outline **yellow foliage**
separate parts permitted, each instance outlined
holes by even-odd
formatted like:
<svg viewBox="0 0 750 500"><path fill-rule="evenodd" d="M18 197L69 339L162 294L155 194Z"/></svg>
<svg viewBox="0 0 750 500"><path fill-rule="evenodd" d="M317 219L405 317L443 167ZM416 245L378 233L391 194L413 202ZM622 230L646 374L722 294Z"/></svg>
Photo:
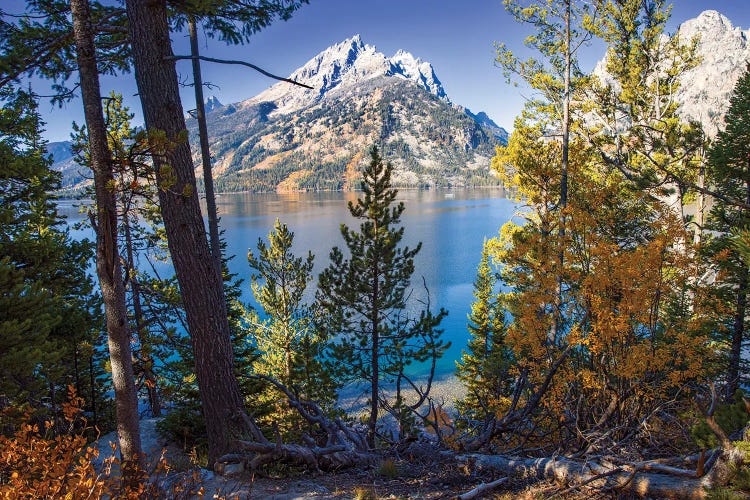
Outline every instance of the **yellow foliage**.
<svg viewBox="0 0 750 500"><path fill-rule="evenodd" d="M632 189L619 174L605 168L586 146L573 140L570 149L568 206L562 211L559 206L560 143L545 137L542 126L519 121L507 147L498 149L493 165L507 186L514 187L529 207L524 225L507 223L489 246L495 260L503 266L504 281L513 288L504 299L513 318L507 330L506 344L513 351L518 371L526 374L530 388L539 387L567 346L567 354L551 382L542 404L550 412L537 415L539 428L549 425L548 441L553 442L563 415L576 415L580 433L602 419L621 419L608 425L638 422L661 402L685 396L687 385L706 376L712 364L706 327L711 308L704 300L706 293L695 278L701 265L679 215L664 203Z"/></svg>

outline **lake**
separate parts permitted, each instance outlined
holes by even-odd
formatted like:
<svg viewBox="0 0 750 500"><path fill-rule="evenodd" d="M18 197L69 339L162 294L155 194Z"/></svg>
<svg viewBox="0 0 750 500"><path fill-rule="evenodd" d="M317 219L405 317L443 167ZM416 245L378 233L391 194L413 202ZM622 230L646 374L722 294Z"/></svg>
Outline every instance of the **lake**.
<svg viewBox="0 0 750 500"><path fill-rule="evenodd" d="M412 247L421 241L423 246L415 261L415 271L412 282L414 289L413 299L425 299L422 277L430 292L430 300L434 311L443 306L450 314L442 321L443 338L453 343L438 365L440 374L445 375L453 371L468 338L466 323L472 300L473 283L484 239L497 235L500 227L519 211L517 202L504 198L502 189L487 188L467 190L402 190L396 201L404 201L406 208L401 220L406 230L403 243ZM255 306L249 284L250 269L246 259L248 248L255 250L259 236L265 239L278 217L295 233L294 252L299 256L310 250L315 256L315 275L328 265L330 249L334 246L345 247L339 229L341 222L356 228L359 223L348 214L346 203L357 199L357 193L323 192L317 193L262 194L242 193L221 194L217 200L220 222L227 244L227 254L236 256L229 263L230 270L246 280L243 285L243 299ZM60 200L59 211L68 216L71 223L82 219L75 206L81 202ZM91 230L78 230L72 232L75 238L91 237Z"/></svg>

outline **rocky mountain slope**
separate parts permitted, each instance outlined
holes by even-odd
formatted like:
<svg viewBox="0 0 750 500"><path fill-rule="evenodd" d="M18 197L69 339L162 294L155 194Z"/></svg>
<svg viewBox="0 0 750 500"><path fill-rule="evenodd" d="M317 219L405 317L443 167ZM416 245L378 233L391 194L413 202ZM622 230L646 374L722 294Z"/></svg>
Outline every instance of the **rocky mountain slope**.
<svg viewBox="0 0 750 500"><path fill-rule="evenodd" d="M685 40L691 40L694 36L699 36L698 54L701 59L700 64L683 75L676 99L681 105L682 116L699 121L709 136L714 136L718 130L724 128L723 117L729 107L729 98L737 81L750 62L750 47L748 40L750 29L744 31L738 27L734 27L729 19L715 10L707 10L694 19L684 22L679 29L679 36Z"/></svg>
<svg viewBox="0 0 750 500"><path fill-rule="evenodd" d="M358 171L368 160L367 151L372 144L380 144L385 157L396 165L396 184L401 186L450 185L475 185L495 182L489 168L495 145L504 141L508 134L483 113L476 115L450 101L431 64L402 51L389 58L355 36L321 52L292 74L290 78L313 87L309 89L284 83L277 84L249 100L216 109L206 115L218 190L286 191L330 189L351 189L357 186ZM197 145L195 120L189 120L191 143Z"/></svg>

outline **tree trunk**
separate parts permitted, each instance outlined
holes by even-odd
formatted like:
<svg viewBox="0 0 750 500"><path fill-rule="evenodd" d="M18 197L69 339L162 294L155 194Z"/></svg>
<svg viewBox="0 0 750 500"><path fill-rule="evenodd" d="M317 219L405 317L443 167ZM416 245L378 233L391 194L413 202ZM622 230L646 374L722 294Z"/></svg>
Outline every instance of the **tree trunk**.
<svg viewBox="0 0 750 500"><path fill-rule="evenodd" d="M379 311L377 308L380 299L379 294L379 268L378 263L376 260L373 266L373 280L372 307L373 307L371 324L372 328L371 365L371 404L367 440L371 449L375 449L376 428L378 417L379 369ZM377 234L377 223L375 226L375 234Z"/></svg>
<svg viewBox="0 0 750 500"><path fill-rule="evenodd" d="M571 16L572 0L565 0L564 31L565 41L565 63L563 88L561 133L562 135L561 156L560 197L559 204L559 226L558 230L559 240L558 260L559 268L557 279L555 301L554 320L549 338L552 345L556 346L562 335L562 316L563 294L563 277L565 261L564 256L564 240L566 232L566 215L565 211L568 203L569 138L570 134L570 105L571 83L570 79L572 60L571 37Z"/></svg>
<svg viewBox="0 0 750 500"><path fill-rule="evenodd" d="M704 160L702 158L698 176L697 203L695 218L696 230L695 229L694 242L695 246L701 246L703 228L705 221L706 194L703 190L705 186L705 169ZM705 158L705 153L702 157Z"/></svg>
<svg viewBox="0 0 750 500"><path fill-rule="evenodd" d="M106 130L103 114L93 34L88 0L70 0L82 95L90 148L91 166L94 176L96 207L96 268L105 309L112 377L115 396L118 438L123 461L123 471L129 470L129 466L139 466L141 462L141 453L139 419L131 355L130 337L128 329L126 297L117 245L117 216L115 195L112 189L113 179L111 156L107 143Z"/></svg>
<svg viewBox="0 0 750 500"><path fill-rule="evenodd" d="M161 417L161 407L157 387L157 380L153 371L154 362L151 353L151 346L147 343L144 317L140 294L140 286L136 275L132 236L131 231L130 218L128 211L127 203L123 202L123 213L122 218L125 238L127 267L127 278L126 282L130 282L134 322L141 350L140 357L152 415L154 417Z"/></svg>
<svg viewBox="0 0 750 500"><path fill-rule="evenodd" d="M749 275L747 266L743 264L743 268L739 274L739 282L737 292L735 310L734 323L732 332L730 356L727 377L727 387L725 397L725 401L731 401L740 384L740 373L741 353L744 336L744 329L747 301Z"/></svg>
<svg viewBox="0 0 750 500"><path fill-rule="evenodd" d="M146 126L149 132L164 133L174 144L161 155L154 155L154 166L158 173L160 206L173 263L180 288L195 358L195 369L207 428L209 464L234 448L236 438L254 428L245 414L242 395L233 369L233 357L223 284L209 249L195 185L195 173L189 146L185 140L186 132L183 110L179 95L179 87L171 46L165 0L127 0L126 4L136 78Z"/></svg>
<svg viewBox="0 0 750 500"><path fill-rule="evenodd" d="M188 22L190 37L195 96L196 100L196 117L198 124L200 144L208 220L211 252L219 273L221 274L222 262L221 248L219 235L218 220L214 189L209 145L208 140L201 72L195 18L191 15Z"/></svg>

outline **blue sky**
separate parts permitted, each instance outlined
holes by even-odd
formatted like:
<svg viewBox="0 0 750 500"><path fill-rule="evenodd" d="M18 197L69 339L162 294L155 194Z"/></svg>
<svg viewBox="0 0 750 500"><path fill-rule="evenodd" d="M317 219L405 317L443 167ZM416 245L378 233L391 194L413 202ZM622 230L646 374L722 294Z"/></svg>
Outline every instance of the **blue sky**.
<svg viewBox="0 0 750 500"><path fill-rule="evenodd" d="M431 63L451 100L475 111L484 111L500 125L509 129L524 103L523 89L506 84L501 71L494 66L494 42L503 42L524 55L523 39L529 32L505 13L501 0L312 0L286 22L278 22L255 36L250 44L230 48L216 40L201 35L201 54L220 58L240 59L256 64L273 73L286 76L322 50L355 34L360 34L363 41L389 56L401 48ZM248 68L203 63L203 79L216 87L203 90L206 96L215 95L225 104L251 98L275 82ZM710 8L725 14L735 26L750 29L750 4L745 0L676 0L668 29L672 33L680 23ZM40 109L47 124L46 137L52 141L69 139L71 121L83 122L80 101L73 101L60 110L42 102ZM136 117L136 124L141 122L133 74L102 78L102 92L120 91ZM583 67L590 68L603 53L601 46L592 46L582 56ZM176 54L187 54L189 50L186 34L173 34L173 46ZM184 109L194 108L193 89L188 87L182 91ZM183 80L190 81L190 62L179 61L178 70ZM40 85L37 92L44 94L48 91Z"/></svg>

